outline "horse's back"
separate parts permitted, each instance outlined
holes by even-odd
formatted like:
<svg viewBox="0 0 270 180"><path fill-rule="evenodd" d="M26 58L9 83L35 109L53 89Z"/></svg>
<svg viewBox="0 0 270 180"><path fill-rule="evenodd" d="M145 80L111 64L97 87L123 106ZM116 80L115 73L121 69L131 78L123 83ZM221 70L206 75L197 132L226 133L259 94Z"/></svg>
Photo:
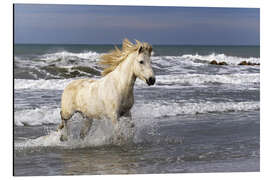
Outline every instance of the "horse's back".
<svg viewBox="0 0 270 180"><path fill-rule="evenodd" d="M88 79L77 79L79 80L74 80L67 85L65 89L66 90L74 90L82 87L86 85L95 81L96 80Z"/></svg>

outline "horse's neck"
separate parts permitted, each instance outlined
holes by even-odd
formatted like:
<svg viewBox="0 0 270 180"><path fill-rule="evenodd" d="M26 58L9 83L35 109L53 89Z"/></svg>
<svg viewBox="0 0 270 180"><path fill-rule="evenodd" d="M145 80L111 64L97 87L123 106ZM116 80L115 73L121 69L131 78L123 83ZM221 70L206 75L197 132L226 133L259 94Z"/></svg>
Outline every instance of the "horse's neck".
<svg viewBox="0 0 270 180"><path fill-rule="evenodd" d="M135 55L133 54L132 54L128 56L127 59L122 62L115 70L114 75L119 79L117 79L119 91L127 96L133 95L133 89L136 78L133 72L133 64Z"/></svg>

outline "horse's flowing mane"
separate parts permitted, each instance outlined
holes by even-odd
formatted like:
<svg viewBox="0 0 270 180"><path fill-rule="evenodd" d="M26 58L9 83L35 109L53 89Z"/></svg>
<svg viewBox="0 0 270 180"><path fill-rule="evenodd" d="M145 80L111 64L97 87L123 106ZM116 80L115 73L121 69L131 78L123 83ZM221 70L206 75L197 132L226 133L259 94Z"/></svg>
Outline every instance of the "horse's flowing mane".
<svg viewBox="0 0 270 180"><path fill-rule="evenodd" d="M122 43L122 48L121 50L116 46L115 45L115 49L106 54L105 54L100 57L100 61L99 63L105 67L102 73L102 76L104 76L111 72L122 62L126 59L129 54L136 51L137 51L141 46L143 51L147 50L151 55L152 48L149 44L145 42L141 42L137 40L135 40L136 42L136 44L131 43L127 38L125 38Z"/></svg>

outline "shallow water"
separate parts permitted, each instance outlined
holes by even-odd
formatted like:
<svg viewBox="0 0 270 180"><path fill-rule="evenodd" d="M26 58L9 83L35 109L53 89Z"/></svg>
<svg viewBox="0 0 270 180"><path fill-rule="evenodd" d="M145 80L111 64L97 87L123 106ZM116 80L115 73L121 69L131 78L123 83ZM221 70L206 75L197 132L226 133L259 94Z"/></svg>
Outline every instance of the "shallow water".
<svg viewBox="0 0 270 180"><path fill-rule="evenodd" d="M163 119L161 123L156 124L155 134L148 134L147 126L139 133L138 142L119 146L114 145L110 145L98 147L90 147L70 149L61 147L33 148L25 148L15 150L15 175L50 175L73 174L94 174L159 173L190 172L228 172L251 171L259 171L259 112L249 112L241 113L230 112L221 114L208 114L169 117ZM35 138L45 134L44 127L31 127L15 128L15 137L31 138ZM55 126L48 126L48 128L55 129Z"/></svg>
<svg viewBox="0 0 270 180"><path fill-rule="evenodd" d="M117 127L113 127L109 120L95 120L89 135L83 140L78 139L78 134L82 118L78 113L73 117L70 124L72 131L69 141L64 143L59 141L59 132L55 131L60 121L60 97L65 86L73 80L82 77L99 78L100 68L97 63L99 56L111 47L49 45L44 46L20 45L15 50L14 128L14 175L22 176L39 175L94 174L167 173L206 172L227 172L260 171L260 66L242 66L236 65L243 60L259 63L259 47L207 47L159 46L154 49L154 55L152 59L153 67L156 74L156 86L149 87L141 81L137 79L134 91L135 103L132 109L133 122L136 126L131 129L129 119L121 118ZM208 64L213 59L227 62L229 66L218 66Z"/></svg>

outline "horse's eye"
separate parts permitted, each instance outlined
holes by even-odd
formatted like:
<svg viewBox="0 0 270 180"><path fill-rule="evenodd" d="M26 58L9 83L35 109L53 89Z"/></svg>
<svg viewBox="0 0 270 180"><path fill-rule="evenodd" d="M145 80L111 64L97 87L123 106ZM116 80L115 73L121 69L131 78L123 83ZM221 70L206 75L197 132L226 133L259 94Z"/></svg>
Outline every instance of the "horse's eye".
<svg viewBox="0 0 270 180"><path fill-rule="evenodd" d="M145 63L143 61L139 61L140 65L141 64Z"/></svg>

